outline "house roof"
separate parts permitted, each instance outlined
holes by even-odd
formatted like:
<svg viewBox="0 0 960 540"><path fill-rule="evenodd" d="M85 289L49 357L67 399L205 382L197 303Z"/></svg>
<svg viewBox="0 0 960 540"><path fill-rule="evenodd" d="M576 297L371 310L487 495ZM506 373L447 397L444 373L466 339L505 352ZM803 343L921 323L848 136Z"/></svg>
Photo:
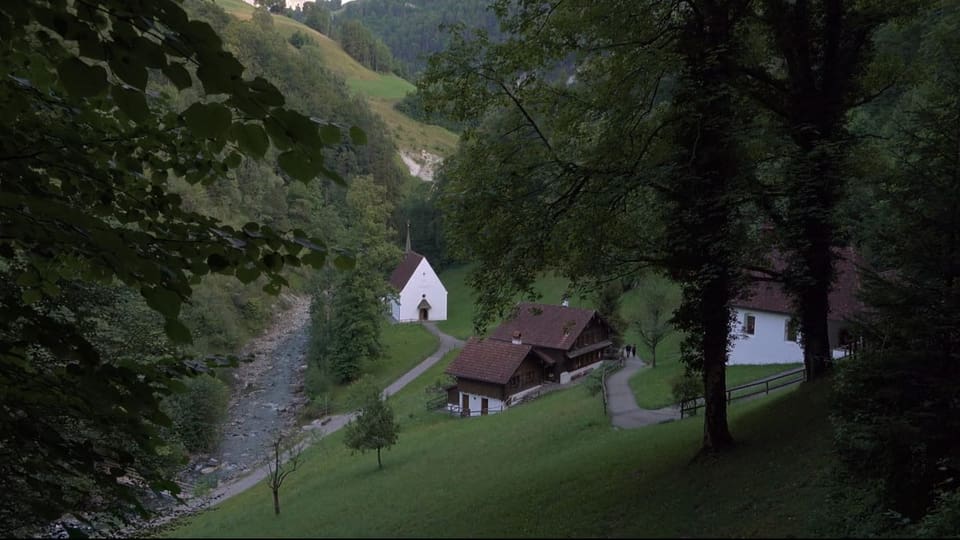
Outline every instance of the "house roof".
<svg viewBox="0 0 960 540"><path fill-rule="evenodd" d="M856 296L859 288L859 277L857 267L861 262L859 255L852 247L841 249L836 262L836 280L829 296L830 309L829 316L830 320L844 320L862 309L862 304ZM783 289L780 283L768 281L752 282L740 298L733 302L734 307L787 314L792 314L794 310L790 298ZM780 253L774 253L771 258L775 270L782 270L786 264Z"/></svg>
<svg viewBox="0 0 960 540"><path fill-rule="evenodd" d="M470 338L460 353L446 369L446 373L459 377L498 384L506 384L526 357L530 354L532 347L528 344L522 344L518 345L508 341L501 341L486 339Z"/></svg>
<svg viewBox="0 0 960 540"><path fill-rule="evenodd" d="M512 341L515 332L519 331L521 341L525 344L567 351L572 347L578 337L597 313L596 310L546 304L530 303L519 303L515 316L504 322L491 333L490 338L503 341Z"/></svg>
<svg viewBox="0 0 960 540"><path fill-rule="evenodd" d="M392 273L389 280L390 284L399 291L403 289L424 257L420 254L413 251L407 251L404 256L403 260L399 264Z"/></svg>

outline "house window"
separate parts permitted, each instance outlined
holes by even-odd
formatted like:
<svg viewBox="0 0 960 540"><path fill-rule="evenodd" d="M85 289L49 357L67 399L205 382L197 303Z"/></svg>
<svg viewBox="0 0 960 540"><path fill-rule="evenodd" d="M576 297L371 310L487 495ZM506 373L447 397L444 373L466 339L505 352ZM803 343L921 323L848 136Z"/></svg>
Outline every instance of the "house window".
<svg viewBox="0 0 960 540"><path fill-rule="evenodd" d="M795 318L791 318L785 321L784 339L787 341L798 342L798 323Z"/></svg>
<svg viewBox="0 0 960 540"><path fill-rule="evenodd" d="M746 314L744 319L743 330L745 334L750 335L755 335L755 316L751 314Z"/></svg>
<svg viewBox="0 0 960 540"><path fill-rule="evenodd" d="M846 347L852 344L852 336L850 332L847 328L843 328L839 330L838 335L839 347Z"/></svg>
<svg viewBox="0 0 960 540"><path fill-rule="evenodd" d="M508 385L511 387L515 387L519 386L519 383L520 379L519 375L515 375L509 380Z"/></svg>

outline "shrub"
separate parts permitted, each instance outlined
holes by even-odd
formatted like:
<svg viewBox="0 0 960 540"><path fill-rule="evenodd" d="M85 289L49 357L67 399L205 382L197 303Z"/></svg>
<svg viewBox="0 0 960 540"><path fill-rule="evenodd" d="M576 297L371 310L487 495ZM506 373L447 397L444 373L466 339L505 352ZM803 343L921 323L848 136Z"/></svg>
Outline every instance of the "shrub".
<svg viewBox="0 0 960 540"><path fill-rule="evenodd" d="M671 384L673 398L678 402L694 399L703 395L703 385L701 379L694 373L685 373L674 378Z"/></svg>
<svg viewBox="0 0 960 540"><path fill-rule="evenodd" d="M162 406L165 413L171 418L174 435L188 452L208 452L214 450L219 442L227 412L229 397L229 390L223 382L211 375L201 375L184 380L185 390L171 395L165 399Z"/></svg>

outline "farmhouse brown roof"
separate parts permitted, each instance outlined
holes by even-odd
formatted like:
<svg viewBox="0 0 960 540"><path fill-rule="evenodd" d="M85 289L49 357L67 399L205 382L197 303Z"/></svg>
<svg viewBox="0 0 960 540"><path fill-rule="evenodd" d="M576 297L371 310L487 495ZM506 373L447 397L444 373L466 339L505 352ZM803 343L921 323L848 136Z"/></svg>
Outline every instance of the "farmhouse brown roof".
<svg viewBox="0 0 960 540"><path fill-rule="evenodd" d="M829 316L830 320L842 320L850 317L862 309L862 304L856 296L859 289L859 279L857 266L862 263L858 253L852 248L848 247L839 251L839 256L836 262L836 280L829 296L830 309ZM787 314L792 314L794 310L789 297L778 282L762 281L752 283L747 289L742 297L732 303L735 307ZM785 267L785 262L779 253L773 253L772 260L774 269L779 271Z"/></svg>
<svg viewBox="0 0 960 540"><path fill-rule="evenodd" d="M403 289L415 271L419 264L424 257L418 253L411 251L407 251L404 256L403 260L399 264L392 273L389 280L390 284L399 291Z"/></svg>
<svg viewBox="0 0 960 540"><path fill-rule="evenodd" d="M515 331L519 331L521 341L525 344L567 351L573 346L577 338L596 314L594 310L546 304L530 303L520 303L514 316L499 326L491 333L490 338L503 341L510 341Z"/></svg>
<svg viewBox="0 0 960 540"><path fill-rule="evenodd" d="M526 357L531 351L532 347L527 344L514 344L508 341L501 341L486 339L470 338L460 353L446 369L446 373L458 377L499 384L506 384Z"/></svg>

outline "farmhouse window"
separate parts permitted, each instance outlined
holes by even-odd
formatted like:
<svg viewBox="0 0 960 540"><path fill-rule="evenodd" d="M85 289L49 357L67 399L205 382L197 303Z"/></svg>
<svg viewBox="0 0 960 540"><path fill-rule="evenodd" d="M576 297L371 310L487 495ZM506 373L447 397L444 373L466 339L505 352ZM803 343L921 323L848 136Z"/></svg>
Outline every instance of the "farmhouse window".
<svg viewBox="0 0 960 540"><path fill-rule="evenodd" d="M514 375L509 381L509 383L508 383L510 387L515 387L519 386L519 383L520 379L519 375Z"/></svg>
<svg viewBox="0 0 960 540"><path fill-rule="evenodd" d="M743 328L745 334L750 335L755 335L755 316L751 314L746 314L745 316Z"/></svg>
<svg viewBox="0 0 960 540"><path fill-rule="evenodd" d="M784 339L787 341L796 342L798 341L798 321L794 318L789 318L785 323L785 335Z"/></svg>

